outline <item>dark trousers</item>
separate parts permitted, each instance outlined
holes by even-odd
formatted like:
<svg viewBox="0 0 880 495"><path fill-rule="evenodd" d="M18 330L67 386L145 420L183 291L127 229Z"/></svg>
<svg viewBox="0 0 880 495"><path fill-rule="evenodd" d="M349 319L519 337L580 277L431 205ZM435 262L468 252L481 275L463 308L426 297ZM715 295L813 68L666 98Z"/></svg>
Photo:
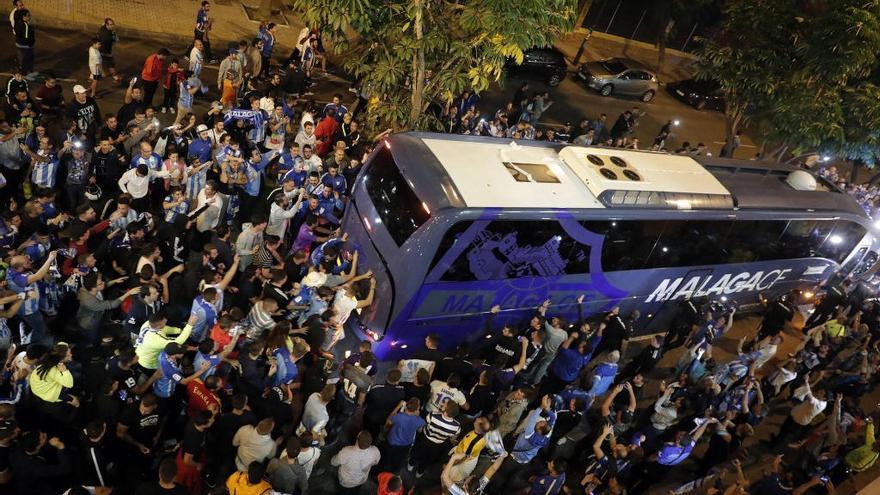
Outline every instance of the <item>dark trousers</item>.
<svg viewBox="0 0 880 495"><path fill-rule="evenodd" d="M382 459L381 465L383 470L388 472L395 473L399 472L408 458L411 446L394 446L386 443L381 450L382 455L381 459Z"/></svg>
<svg viewBox="0 0 880 495"><path fill-rule="evenodd" d="M81 203L84 197L85 185L83 184L77 184L67 183L65 188L65 192L67 199L68 203L68 207L73 210Z"/></svg>
<svg viewBox="0 0 880 495"><path fill-rule="evenodd" d="M34 71L34 51L33 47L27 47L17 46L18 51L20 68L23 74L27 75Z"/></svg>
<svg viewBox="0 0 880 495"><path fill-rule="evenodd" d="M781 426L778 434L774 438L775 442L785 442L790 437L797 441L810 429L809 425L805 426L801 425L795 421L791 415L789 415Z"/></svg>
<svg viewBox="0 0 880 495"><path fill-rule="evenodd" d="M674 327L669 329L664 339L664 350L673 349L680 346L685 343L689 333L689 328Z"/></svg>
<svg viewBox="0 0 880 495"><path fill-rule="evenodd" d="M809 317L805 323L803 329L805 332L812 328L823 324L831 318L835 311L836 307L830 307L821 304L816 306L813 313Z"/></svg>
<svg viewBox="0 0 880 495"><path fill-rule="evenodd" d="M173 81L170 88L164 88L164 97L162 107L172 109L176 108L178 97L178 86Z"/></svg>
<svg viewBox="0 0 880 495"><path fill-rule="evenodd" d="M270 72L271 57L268 57L261 54L262 63L261 67L261 71L259 75L262 78L269 76Z"/></svg>
<svg viewBox="0 0 880 495"><path fill-rule="evenodd" d="M146 106L153 106L153 98L155 94L158 87L158 81L152 81L142 80L143 84L144 98L144 102Z"/></svg>
<svg viewBox="0 0 880 495"><path fill-rule="evenodd" d="M410 453L409 462L416 472L422 472L432 465L441 461L444 455L449 449L449 444L445 442L438 444L430 441L423 435L419 435Z"/></svg>
<svg viewBox="0 0 880 495"><path fill-rule="evenodd" d="M134 198L131 205L138 214L150 211L150 196L149 194L141 198Z"/></svg>
<svg viewBox="0 0 880 495"><path fill-rule="evenodd" d="M535 469L533 463L529 463L521 464L509 456L504 461L487 487L486 492L492 495L496 495L514 493L518 493L524 489L528 484L527 479L535 473Z"/></svg>

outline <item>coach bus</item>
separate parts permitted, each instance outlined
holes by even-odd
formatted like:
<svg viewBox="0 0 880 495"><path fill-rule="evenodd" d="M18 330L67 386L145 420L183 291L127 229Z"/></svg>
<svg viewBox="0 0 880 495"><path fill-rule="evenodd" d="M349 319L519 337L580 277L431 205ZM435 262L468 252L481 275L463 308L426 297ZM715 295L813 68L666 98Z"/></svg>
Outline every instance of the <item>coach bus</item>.
<svg viewBox="0 0 880 495"><path fill-rule="evenodd" d="M871 221L850 197L822 179L796 168L749 161L548 143L422 133L394 134L375 149L353 187L352 200L342 224L350 238L349 248L358 250L362 266L373 270L378 281L374 305L359 312L359 328L380 343L374 347L382 357L401 358L421 347L425 335L437 333L445 347L480 338L490 307L501 305L496 322L521 323L548 297L553 304L548 313L576 320L579 296L584 295L582 310L588 315L620 307L622 311L641 310L640 332L660 332L655 316L666 306L691 297L706 297L754 304L760 291L769 297L794 289L813 290L834 274L853 271L864 259L875 259Z"/></svg>

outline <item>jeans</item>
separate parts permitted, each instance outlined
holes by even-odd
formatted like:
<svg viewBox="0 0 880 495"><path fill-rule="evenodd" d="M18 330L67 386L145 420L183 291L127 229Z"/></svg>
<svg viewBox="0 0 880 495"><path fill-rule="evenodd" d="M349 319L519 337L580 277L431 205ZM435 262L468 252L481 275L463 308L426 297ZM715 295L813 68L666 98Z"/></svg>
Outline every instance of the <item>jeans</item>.
<svg viewBox="0 0 880 495"><path fill-rule="evenodd" d="M23 74L27 75L34 71L34 51L33 47L25 47L16 45L18 51L20 68Z"/></svg>

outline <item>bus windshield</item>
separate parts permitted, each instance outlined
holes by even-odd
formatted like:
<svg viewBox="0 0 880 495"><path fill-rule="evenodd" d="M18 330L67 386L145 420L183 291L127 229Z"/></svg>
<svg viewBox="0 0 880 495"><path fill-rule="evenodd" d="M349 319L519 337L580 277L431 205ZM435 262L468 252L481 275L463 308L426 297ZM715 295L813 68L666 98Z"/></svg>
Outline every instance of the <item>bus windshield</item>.
<svg viewBox="0 0 880 495"><path fill-rule="evenodd" d="M400 246L422 225L430 218L430 214L402 175L396 164L390 151L387 147L381 146L372 159L365 180L366 190L382 222L395 243Z"/></svg>

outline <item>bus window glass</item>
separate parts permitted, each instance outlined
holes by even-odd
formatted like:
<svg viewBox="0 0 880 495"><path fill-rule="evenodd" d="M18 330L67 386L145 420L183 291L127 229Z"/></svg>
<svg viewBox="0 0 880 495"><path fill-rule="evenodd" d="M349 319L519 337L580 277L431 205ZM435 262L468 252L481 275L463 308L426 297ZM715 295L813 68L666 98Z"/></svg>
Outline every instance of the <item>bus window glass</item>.
<svg viewBox="0 0 880 495"><path fill-rule="evenodd" d="M838 220L823 244L818 248L818 255L835 261L841 264L864 236L867 230L864 227L856 223L843 220Z"/></svg>
<svg viewBox="0 0 880 495"><path fill-rule="evenodd" d="M725 241L730 229L730 222L720 221L667 221L664 226L663 231L644 268L663 268L680 266L722 264L726 262L727 256Z"/></svg>
<svg viewBox="0 0 880 495"><path fill-rule="evenodd" d="M583 223L585 228L597 234L604 236L602 251L602 265L604 271L620 271L641 269L649 257L663 229L664 221L588 221Z"/></svg>
<svg viewBox="0 0 880 495"><path fill-rule="evenodd" d="M725 242L727 255L724 263L741 263L779 259L784 257L779 248L779 241L788 221L761 221L739 220L733 222Z"/></svg>
<svg viewBox="0 0 880 495"><path fill-rule="evenodd" d="M462 234L471 226L473 222L469 220L458 222L448 229L440 243L428 271L430 272L450 250L457 248L456 244Z"/></svg>
<svg viewBox="0 0 880 495"><path fill-rule="evenodd" d="M416 230L430 218L430 214L401 174L394 161L390 151L384 146L380 146L369 167L366 177L366 190L383 224L392 238L398 246L402 245Z"/></svg>
<svg viewBox="0 0 880 495"><path fill-rule="evenodd" d="M502 280L526 277L547 277L588 273L590 248L569 237L556 221L493 221L484 229L478 232L442 277L443 281Z"/></svg>
<svg viewBox="0 0 880 495"><path fill-rule="evenodd" d="M811 241L811 232L816 221L812 220L795 220L789 221L780 239L780 251L785 258L803 258L812 257L815 253L815 247Z"/></svg>

